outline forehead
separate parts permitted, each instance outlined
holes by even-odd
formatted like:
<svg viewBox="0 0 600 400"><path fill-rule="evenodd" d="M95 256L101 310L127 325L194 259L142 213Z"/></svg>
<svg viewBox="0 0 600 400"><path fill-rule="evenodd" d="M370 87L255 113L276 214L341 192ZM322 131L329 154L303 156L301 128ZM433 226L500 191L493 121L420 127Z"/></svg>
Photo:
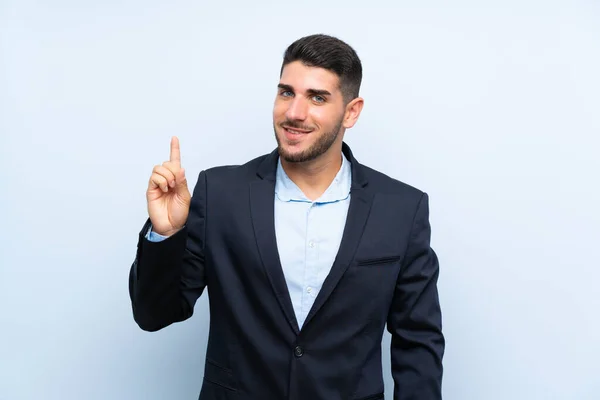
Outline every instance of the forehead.
<svg viewBox="0 0 600 400"><path fill-rule="evenodd" d="M311 89L322 90L326 90L332 93L339 92L339 79L335 73L320 67L310 67L303 64L299 61L295 61L286 65L283 69L279 83L290 85L297 91L305 91Z"/></svg>

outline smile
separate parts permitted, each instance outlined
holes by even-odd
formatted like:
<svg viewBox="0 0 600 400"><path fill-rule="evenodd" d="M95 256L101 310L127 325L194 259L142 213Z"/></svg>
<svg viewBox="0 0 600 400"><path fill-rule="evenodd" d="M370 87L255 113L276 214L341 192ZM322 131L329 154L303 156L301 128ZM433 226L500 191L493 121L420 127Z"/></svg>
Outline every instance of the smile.
<svg viewBox="0 0 600 400"><path fill-rule="evenodd" d="M287 132L293 134L307 134L311 132L312 131L307 130L303 130L294 128L286 127L284 125L283 129Z"/></svg>

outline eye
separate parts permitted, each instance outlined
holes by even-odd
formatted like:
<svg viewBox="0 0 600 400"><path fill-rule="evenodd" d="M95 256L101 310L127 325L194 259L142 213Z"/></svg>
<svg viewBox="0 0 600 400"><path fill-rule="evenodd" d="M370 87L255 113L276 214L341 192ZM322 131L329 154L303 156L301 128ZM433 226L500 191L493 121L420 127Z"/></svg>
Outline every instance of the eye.
<svg viewBox="0 0 600 400"><path fill-rule="evenodd" d="M280 92L280 95L284 97L289 97L293 96L293 93L291 91L287 90L284 90Z"/></svg>
<svg viewBox="0 0 600 400"><path fill-rule="evenodd" d="M319 95L315 95L314 97L313 95L313 100L319 103L325 102L325 98Z"/></svg>

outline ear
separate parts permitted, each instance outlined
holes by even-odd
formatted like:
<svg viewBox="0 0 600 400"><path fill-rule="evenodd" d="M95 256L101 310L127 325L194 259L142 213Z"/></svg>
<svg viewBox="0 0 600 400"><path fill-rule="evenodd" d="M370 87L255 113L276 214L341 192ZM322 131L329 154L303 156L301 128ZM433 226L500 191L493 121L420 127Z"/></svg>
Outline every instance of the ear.
<svg viewBox="0 0 600 400"><path fill-rule="evenodd" d="M343 123L344 128L348 129L353 127L357 121L359 117L364 105L364 101L362 97L357 97L350 102L346 105L344 118Z"/></svg>

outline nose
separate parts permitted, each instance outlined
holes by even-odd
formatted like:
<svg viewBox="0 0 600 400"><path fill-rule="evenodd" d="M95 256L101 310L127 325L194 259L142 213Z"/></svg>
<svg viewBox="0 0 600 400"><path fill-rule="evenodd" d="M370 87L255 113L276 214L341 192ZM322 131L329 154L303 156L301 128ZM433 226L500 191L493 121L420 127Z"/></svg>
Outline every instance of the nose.
<svg viewBox="0 0 600 400"><path fill-rule="evenodd" d="M307 117L308 109L308 105L305 100L300 97L301 96L296 96L290 103L289 101L289 106L286 112L286 117L290 120L297 120L304 121Z"/></svg>

